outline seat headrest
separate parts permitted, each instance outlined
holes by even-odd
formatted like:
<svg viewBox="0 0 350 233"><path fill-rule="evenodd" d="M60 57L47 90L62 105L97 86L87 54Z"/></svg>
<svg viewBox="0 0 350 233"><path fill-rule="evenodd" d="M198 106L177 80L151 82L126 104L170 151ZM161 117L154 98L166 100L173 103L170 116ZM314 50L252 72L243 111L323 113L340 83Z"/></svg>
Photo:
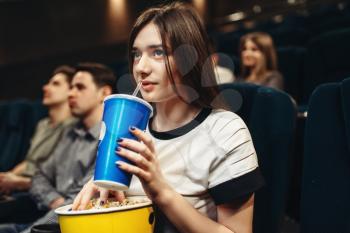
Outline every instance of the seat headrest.
<svg viewBox="0 0 350 233"><path fill-rule="evenodd" d="M28 103L25 101L19 100L12 103L11 103L8 109L7 116L7 127L14 129L20 128L20 127L23 122L22 122L25 117L29 117L25 114L27 114L30 107Z"/></svg>

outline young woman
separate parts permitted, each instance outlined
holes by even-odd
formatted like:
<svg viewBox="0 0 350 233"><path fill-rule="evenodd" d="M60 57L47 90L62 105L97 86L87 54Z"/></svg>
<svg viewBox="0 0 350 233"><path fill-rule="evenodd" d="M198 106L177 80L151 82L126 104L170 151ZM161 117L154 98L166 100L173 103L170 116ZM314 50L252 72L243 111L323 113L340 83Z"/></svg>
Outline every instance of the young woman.
<svg viewBox="0 0 350 233"><path fill-rule="evenodd" d="M148 9L138 18L131 32L129 48L130 67L136 82L142 81L141 94L145 100L152 103L155 108L155 115L150 121L146 133L132 126L130 130L140 141L121 139L116 153L133 161L134 165L118 162L121 169L134 174L129 190L124 193L117 193L117 197L147 195L155 205L158 213L156 223L156 232L181 232L185 233L204 232L252 232L252 224L254 193L263 183L262 178L259 172L256 153L247 127L236 114L211 106L217 94L216 88L206 87L205 83L214 83L215 77L212 64L208 66L209 53L207 36L198 16L190 6L178 3L161 7ZM99 192L102 201L108 197L109 191L96 187L91 181L85 185L73 203L73 210L85 209L91 197Z"/></svg>
<svg viewBox="0 0 350 233"><path fill-rule="evenodd" d="M257 84L266 86L278 89L283 89L283 78L281 74L277 71L277 62L276 53L271 36L266 33L260 32L255 32L244 35L241 39L240 44L239 51L241 59L241 78L244 81Z"/></svg>

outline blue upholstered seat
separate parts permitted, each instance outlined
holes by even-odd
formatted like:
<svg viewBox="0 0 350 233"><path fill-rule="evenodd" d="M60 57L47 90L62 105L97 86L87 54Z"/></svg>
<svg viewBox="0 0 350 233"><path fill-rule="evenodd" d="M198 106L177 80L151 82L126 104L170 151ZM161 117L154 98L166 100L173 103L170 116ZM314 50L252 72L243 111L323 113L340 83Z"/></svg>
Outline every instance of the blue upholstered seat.
<svg viewBox="0 0 350 233"><path fill-rule="evenodd" d="M220 86L221 94L228 104L230 109L240 115L247 125L251 133L258 157L260 168L265 179L266 184L261 190L257 191L255 197L254 220L254 233L270 233L279 232L281 221L284 215L287 195L290 167L290 159L293 143L296 115L296 108L290 96L283 92L270 88L249 84L239 83L241 84L226 84Z"/></svg>
<svg viewBox="0 0 350 233"><path fill-rule="evenodd" d="M330 83L319 86L312 94L309 105L309 110L305 132L305 146L301 203L301 233L316 232L340 232L345 233L350 232L350 128L350 78L338 83Z"/></svg>

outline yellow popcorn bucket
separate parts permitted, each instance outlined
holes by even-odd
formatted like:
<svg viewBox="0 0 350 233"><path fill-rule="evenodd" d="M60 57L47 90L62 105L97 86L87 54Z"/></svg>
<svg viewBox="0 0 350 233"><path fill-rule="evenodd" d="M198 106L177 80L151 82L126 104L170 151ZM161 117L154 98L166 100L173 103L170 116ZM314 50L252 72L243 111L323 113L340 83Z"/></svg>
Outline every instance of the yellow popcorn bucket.
<svg viewBox="0 0 350 233"><path fill-rule="evenodd" d="M79 211L71 211L71 205L64 206L54 210L58 217L61 233L134 233L153 233L154 217L151 203L148 199L142 198L142 202L125 206L96 209L92 209ZM137 200L137 198L127 198L130 200Z"/></svg>

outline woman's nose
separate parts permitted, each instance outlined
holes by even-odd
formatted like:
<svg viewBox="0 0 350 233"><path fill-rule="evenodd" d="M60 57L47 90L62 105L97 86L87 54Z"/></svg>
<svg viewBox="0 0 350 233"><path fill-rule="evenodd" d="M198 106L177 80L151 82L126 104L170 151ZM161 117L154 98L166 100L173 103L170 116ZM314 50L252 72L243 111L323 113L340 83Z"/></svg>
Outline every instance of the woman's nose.
<svg viewBox="0 0 350 233"><path fill-rule="evenodd" d="M144 74L142 75L148 74L152 71L151 70L149 58L145 55L141 57L134 66L135 70L137 74Z"/></svg>

